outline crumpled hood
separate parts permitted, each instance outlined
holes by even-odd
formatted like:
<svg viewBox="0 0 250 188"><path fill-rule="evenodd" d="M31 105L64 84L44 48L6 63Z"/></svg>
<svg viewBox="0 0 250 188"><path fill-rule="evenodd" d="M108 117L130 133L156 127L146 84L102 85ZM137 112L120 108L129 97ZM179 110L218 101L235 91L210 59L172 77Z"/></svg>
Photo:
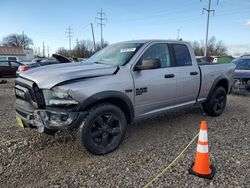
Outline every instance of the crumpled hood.
<svg viewBox="0 0 250 188"><path fill-rule="evenodd" d="M234 78L250 78L250 70L246 70L236 69L234 74Z"/></svg>
<svg viewBox="0 0 250 188"><path fill-rule="evenodd" d="M59 64L44 66L32 69L29 70L21 73L20 76L21 77L28 79L35 82L38 86L39 88L44 89L49 89L58 84L62 82L69 81L69 80L93 77L109 75L113 74L117 69L118 67L116 66L103 64L99 64L83 62L74 62L76 63L71 63Z"/></svg>

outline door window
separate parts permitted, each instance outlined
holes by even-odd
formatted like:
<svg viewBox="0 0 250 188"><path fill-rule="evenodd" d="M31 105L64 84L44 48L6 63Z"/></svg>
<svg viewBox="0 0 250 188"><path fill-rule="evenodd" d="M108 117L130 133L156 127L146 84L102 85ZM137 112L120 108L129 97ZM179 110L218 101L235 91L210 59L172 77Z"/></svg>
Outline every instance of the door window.
<svg viewBox="0 0 250 188"><path fill-rule="evenodd" d="M0 61L0 66L5 67L9 67L9 62L7 61L2 61L1 63Z"/></svg>
<svg viewBox="0 0 250 188"><path fill-rule="evenodd" d="M145 52L142 56L139 62L141 62L143 60L155 59L159 59L161 63L161 67L163 68L172 66L171 65L170 61L170 57L169 52L167 44L155 44L151 46L150 46Z"/></svg>
<svg viewBox="0 0 250 188"><path fill-rule="evenodd" d="M15 57L8 57L8 60L15 61L17 61L17 58Z"/></svg>
<svg viewBox="0 0 250 188"><path fill-rule="evenodd" d="M173 45L174 55L175 53L176 66L187 66L192 65L192 62L190 54L188 49L186 45L182 44L173 44L172 47Z"/></svg>
<svg viewBox="0 0 250 188"><path fill-rule="evenodd" d="M12 67L19 67L21 65L19 63L15 62L10 62Z"/></svg>

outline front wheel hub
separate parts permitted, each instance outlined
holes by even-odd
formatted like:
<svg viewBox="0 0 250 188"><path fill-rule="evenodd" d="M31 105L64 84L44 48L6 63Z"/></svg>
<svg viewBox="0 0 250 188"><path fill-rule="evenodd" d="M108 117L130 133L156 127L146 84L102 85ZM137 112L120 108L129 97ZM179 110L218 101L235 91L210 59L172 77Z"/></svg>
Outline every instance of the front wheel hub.
<svg viewBox="0 0 250 188"><path fill-rule="evenodd" d="M120 121L116 115L111 113L104 114L100 115L93 121L91 132L91 135L94 142L99 145L105 146L111 144L114 142L118 135L121 134L121 130L120 132L121 126Z"/></svg>

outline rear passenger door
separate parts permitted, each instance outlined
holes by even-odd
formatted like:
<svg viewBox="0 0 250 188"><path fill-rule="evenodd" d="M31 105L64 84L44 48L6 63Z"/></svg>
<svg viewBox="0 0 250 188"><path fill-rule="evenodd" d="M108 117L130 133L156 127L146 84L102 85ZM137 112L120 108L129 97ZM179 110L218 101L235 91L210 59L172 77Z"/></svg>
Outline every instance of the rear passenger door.
<svg viewBox="0 0 250 188"><path fill-rule="evenodd" d="M12 75L16 75L16 70L17 72L19 65L20 67L20 63L16 62L12 61L14 62L10 62L11 68L11 73Z"/></svg>
<svg viewBox="0 0 250 188"><path fill-rule="evenodd" d="M155 59L159 59L161 63L161 67L156 69L143 70L137 71L133 70L132 74L134 79L135 97L135 116L141 116L151 114L159 112L175 104L176 90L176 78L174 74L175 72L172 66L168 45L164 43L153 43L145 50L136 64L140 64L144 60Z"/></svg>
<svg viewBox="0 0 250 188"><path fill-rule="evenodd" d="M185 44L171 44L171 48L173 56L174 56L175 66L176 66L175 73L177 82L176 97L176 104L179 105L183 104L184 105L192 104L196 102L196 99L199 91L200 85L200 73L199 68L195 60L192 60L190 52L191 48Z"/></svg>

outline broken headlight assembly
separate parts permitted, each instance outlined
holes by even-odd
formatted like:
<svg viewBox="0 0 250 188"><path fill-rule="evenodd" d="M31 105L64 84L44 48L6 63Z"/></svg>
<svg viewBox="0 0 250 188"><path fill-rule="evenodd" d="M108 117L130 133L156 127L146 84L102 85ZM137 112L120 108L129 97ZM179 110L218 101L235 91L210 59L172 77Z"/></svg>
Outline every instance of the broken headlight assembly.
<svg viewBox="0 0 250 188"><path fill-rule="evenodd" d="M74 106L79 104L79 102L73 99L69 94L68 90L64 90L56 88L55 89L49 90L43 90L43 94L44 96L46 106Z"/></svg>

